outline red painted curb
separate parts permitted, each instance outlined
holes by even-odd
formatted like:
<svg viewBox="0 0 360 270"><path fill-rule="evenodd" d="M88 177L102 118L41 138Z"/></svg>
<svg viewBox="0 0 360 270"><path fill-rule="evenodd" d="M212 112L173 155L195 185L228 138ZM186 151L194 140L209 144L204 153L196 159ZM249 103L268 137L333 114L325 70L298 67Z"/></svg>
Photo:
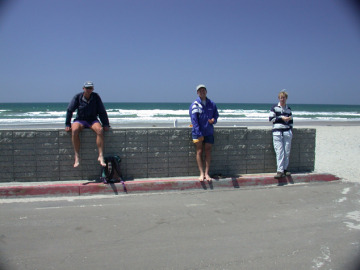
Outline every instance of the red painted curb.
<svg viewBox="0 0 360 270"><path fill-rule="evenodd" d="M128 181L124 184L120 183L111 184L95 183L52 184L40 185L37 184L31 185L0 187L0 198L4 198L34 196L76 196L100 194L119 194L149 192L192 190L208 190L224 188L237 188L251 186L283 185L296 183L325 182L339 180L340 178L334 175L328 174L297 174L279 179L275 179L272 175L261 175L247 175L239 177L219 179L215 179L209 183L208 181L200 182L197 178L185 179L168 179L154 180Z"/></svg>
<svg viewBox="0 0 360 270"><path fill-rule="evenodd" d="M44 185L22 186L18 186L0 187L0 197L9 197L30 196L52 196L50 195L56 196L76 196L80 195L79 188L79 184L54 184L52 185Z"/></svg>

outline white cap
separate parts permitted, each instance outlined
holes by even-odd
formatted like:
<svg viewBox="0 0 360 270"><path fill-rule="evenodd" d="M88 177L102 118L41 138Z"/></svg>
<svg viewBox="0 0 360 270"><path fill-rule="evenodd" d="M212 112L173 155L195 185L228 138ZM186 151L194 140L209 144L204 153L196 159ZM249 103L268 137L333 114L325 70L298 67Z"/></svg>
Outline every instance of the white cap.
<svg viewBox="0 0 360 270"><path fill-rule="evenodd" d="M205 85L201 84L196 87L196 91L197 91L202 88L205 88L207 90Z"/></svg>

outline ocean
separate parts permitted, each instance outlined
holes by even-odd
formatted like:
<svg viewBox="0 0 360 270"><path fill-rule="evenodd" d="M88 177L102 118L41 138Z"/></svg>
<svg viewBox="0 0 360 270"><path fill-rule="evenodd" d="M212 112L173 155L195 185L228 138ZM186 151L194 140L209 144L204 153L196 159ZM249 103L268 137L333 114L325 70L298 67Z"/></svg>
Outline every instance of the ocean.
<svg viewBox="0 0 360 270"><path fill-rule="evenodd" d="M188 111L190 103L109 103L104 103L107 110L111 125L120 126L124 124L138 126L139 123L150 123L167 124L172 125L175 121L180 124L188 125L190 123ZM29 126L33 127L37 125L60 126L64 126L67 107L68 103L0 103L0 128L5 127L11 127L15 129L19 126ZM343 105L289 104L293 111L294 123L297 121L341 121L345 122L360 121L360 105ZM268 122L269 109L273 104L226 103L225 103L217 103L218 110L220 115L218 125L225 123Z"/></svg>

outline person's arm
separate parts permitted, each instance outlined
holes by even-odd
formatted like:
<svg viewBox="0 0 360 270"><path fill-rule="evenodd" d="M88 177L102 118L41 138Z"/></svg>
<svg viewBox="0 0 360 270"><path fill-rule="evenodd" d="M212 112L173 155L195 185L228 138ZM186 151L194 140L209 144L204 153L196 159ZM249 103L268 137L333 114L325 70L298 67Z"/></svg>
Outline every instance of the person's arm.
<svg viewBox="0 0 360 270"><path fill-rule="evenodd" d="M65 126L66 128L70 128L71 126L71 121L73 113L73 112L68 109L67 110L66 117Z"/></svg>
<svg viewBox="0 0 360 270"><path fill-rule="evenodd" d="M292 130L293 126L293 120L292 111L290 107L288 107L288 108L290 112L288 115L287 121L288 119L287 123L290 127Z"/></svg>
<svg viewBox="0 0 360 270"><path fill-rule="evenodd" d="M108 116L104 105L99 95L98 96L98 100L97 104L98 108L97 107L99 117L102 125L105 128L109 128L110 126Z"/></svg>
<svg viewBox="0 0 360 270"><path fill-rule="evenodd" d="M216 105L214 102L214 110L213 123L211 124L216 124L217 122L217 120L219 116L218 110Z"/></svg>
<svg viewBox="0 0 360 270"><path fill-rule="evenodd" d="M73 98L69 104L67 108L65 124L66 128L70 128L71 126L71 121L73 114L73 112L77 109L78 105L77 95L73 97Z"/></svg>
<svg viewBox="0 0 360 270"><path fill-rule="evenodd" d="M198 138L203 136L200 130L199 119L200 110L201 110L198 105L193 103L191 106L190 110L190 114L191 122L193 126L193 134L196 136L198 136Z"/></svg>
<svg viewBox="0 0 360 270"><path fill-rule="evenodd" d="M276 121L276 115L275 111L274 106L270 109L269 117L269 121L273 123Z"/></svg>
<svg viewBox="0 0 360 270"><path fill-rule="evenodd" d="M287 123L288 122L291 120L292 120L292 116L282 116L282 120Z"/></svg>

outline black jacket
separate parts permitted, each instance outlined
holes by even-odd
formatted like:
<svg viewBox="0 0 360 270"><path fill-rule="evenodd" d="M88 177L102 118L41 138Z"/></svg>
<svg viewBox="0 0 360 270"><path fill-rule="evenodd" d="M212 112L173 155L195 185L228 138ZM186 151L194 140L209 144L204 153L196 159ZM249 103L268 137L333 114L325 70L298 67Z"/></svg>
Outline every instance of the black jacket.
<svg viewBox="0 0 360 270"><path fill-rule="evenodd" d="M71 126L71 122L72 116L74 111L77 110L77 115L75 120L83 120L87 121L91 123L99 118L103 127L109 127L109 121L107 113L105 108L100 97L97 93L93 92L90 97L89 101L85 101L83 98L83 92L82 92L75 95L72 100L69 104L67 109L66 120L66 126Z"/></svg>

